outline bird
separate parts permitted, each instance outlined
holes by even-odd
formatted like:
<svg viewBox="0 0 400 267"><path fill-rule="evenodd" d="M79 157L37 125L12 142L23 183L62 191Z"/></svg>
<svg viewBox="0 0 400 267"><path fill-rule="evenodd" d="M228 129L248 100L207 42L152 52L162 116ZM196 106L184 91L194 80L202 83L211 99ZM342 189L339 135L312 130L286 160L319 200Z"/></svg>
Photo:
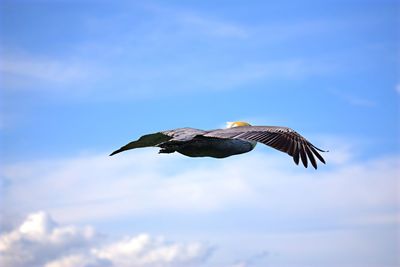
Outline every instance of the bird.
<svg viewBox="0 0 400 267"><path fill-rule="evenodd" d="M144 135L135 141L129 143L110 154L111 157L116 154L127 150L146 147L156 147L160 148L159 153L172 153L177 152L189 157L202 157L225 158L234 155L242 154L252 151L258 142L276 149L287 154L292 157L297 166L301 160L305 168L308 168L308 160L314 168L317 169L317 163L316 158L320 161L325 164L325 161L319 152L328 152L316 147L305 138L291 128L279 126L252 126L247 122L239 121L227 122L227 127L223 129L204 130L186 127L163 131Z"/></svg>

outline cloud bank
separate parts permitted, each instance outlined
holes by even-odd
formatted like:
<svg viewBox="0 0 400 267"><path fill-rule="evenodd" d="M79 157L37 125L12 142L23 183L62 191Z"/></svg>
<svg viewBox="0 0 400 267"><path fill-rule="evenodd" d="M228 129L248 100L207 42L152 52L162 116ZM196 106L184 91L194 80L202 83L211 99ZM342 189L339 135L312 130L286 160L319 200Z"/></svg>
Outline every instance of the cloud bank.
<svg viewBox="0 0 400 267"><path fill-rule="evenodd" d="M147 234L140 234L136 236L128 236L120 240L109 242L103 237L94 231L93 227L63 226L58 224L47 214L43 212L29 214L23 223L11 231L0 235L0 261L4 267L44 266L49 267L118 266L122 267L143 266L161 267L166 266L194 266L204 261L211 252L211 247L199 242L184 243L170 242L161 237L153 237Z"/></svg>
<svg viewBox="0 0 400 267"><path fill-rule="evenodd" d="M11 216L13 212L27 213L43 209L69 223L73 223L77 221L88 222L110 218L122 218L128 214L138 216L168 212L191 214L220 211L238 207L249 207L258 208L268 213L277 213L289 216L296 214L311 214L317 212L328 215L348 213L352 216L386 216L388 212L397 206L398 178L399 161L397 157L386 157L358 163L346 148L326 154L328 165L322 166L316 171L295 166L290 158L283 154L272 151L268 153L254 152L248 155L229 158L223 161L206 159L202 160L194 160L178 155L157 155L153 149L125 153L111 158L106 153L63 159L46 160L14 164L3 167L1 189L4 205L3 214ZM349 216L341 216L340 220L349 220ZM296 202L295 208L292 201Z"/></svg>
<svg viewBox="0 0 400 267"><path fill-rule="evenodd" d="M108 225L112 231L122 226L119 234L129 232L167 233L175 239L205 240L219 248L205 266L229 266L233 264L248 264L250 257L263 250L268 251L268 256L262 261L274 262L274 266L296 266L295 261L306 266L320 266L329 261L334 266L390 266L397 262L395 232L400 221L398 210L399 177L398 172L400 164L398 155L377 157L369 160L358 161L353 151L357 150L349 145L325 154L327 165L322 165L317 171L296 166L287 155L261 147L249 154L220 160L205 159L195 160L178 155L157 155L154 149L130 151L114 157L108 157L109 153L87 154L69 158L40 160L10 164L1 169L2 225L9 231L2 236L3 261L14 266L33 266L37 264L53 266L129 266L129 262L141 266L193 266L204 263L212 249L203 243L189 242L169 242L161 238L146 234L126 237L116 241L109 241L89 228L60 226L43 213L26 220L23 224L32 226L16 227L13 218L39 210L45 210L64 223L73 224ZM246 245L238 254L236 240L242 240ZM15 259L19 252L26 256ZM54 251L46 247L63 249ZM217 261L226 254L224 260ZM263 266L257 263L253 266ZM338 142L348 144L352 142Z"/></svg>

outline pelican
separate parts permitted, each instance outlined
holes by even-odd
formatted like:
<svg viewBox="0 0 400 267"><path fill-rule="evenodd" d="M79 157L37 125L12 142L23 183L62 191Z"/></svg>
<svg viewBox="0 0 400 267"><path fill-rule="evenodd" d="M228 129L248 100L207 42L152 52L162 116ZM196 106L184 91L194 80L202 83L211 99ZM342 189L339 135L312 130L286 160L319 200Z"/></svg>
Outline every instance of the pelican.
<svg viewBox="0 0 400 267"><path fill-rule="evenodd" d="M300 158L305 168L308 167L308 159L316 170L317 166L316 156L324 165L326 160L317 152L328 152L318 148L312 144L306 139L295 131L287 127L273 126L253 126L246 122L241 121L227 122L227 128L207 131L193 128L181 128L154 133L141 136L138 140L131 142L110 154L110 156L131 149L146 147L160 147L159 153L170 153L177 152L190 157L202 157L225 158L230 156L249 152L254 149L258 142L274 148L287 154L293 158L297 166Z"/></svg>

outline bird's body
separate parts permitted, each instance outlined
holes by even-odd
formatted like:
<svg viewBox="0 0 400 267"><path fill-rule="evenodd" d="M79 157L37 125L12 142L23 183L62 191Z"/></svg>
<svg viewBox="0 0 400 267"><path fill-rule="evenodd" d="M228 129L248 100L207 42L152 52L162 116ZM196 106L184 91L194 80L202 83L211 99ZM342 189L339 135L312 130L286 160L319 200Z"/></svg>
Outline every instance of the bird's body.
<svg viewBox="0 0 400 267"><path fill-rule="evenodd" d="M161 148L159 153L170 153L177 152L190 157L202 157L225 158L234 155L245 153L253 150L257 142L263 143L288 154L293 157L296 164L298 164L300 157L304 166L307 167L309 159L314 168L318 168L314 156L315 155L321 162L326 163L317 150L322 151L313 145L295 131L287 127L269 126L253 126L244 122L234 122L229 125L229 128L206 131L192 128L181 128L145 135L113 152L111 155L127 150L136 148L153 146Z"/></svg>
<svg viewBox="0 0 400 267"><path fill-rule="evenodd" d="M198 135L189 140L181 141L172 139L172 140L156 145L161 148L160 153L171 153L175 151L187 156L192 157L206 157L223 158L228 157L233 155L245 153L251 151L255 146L257 142L238 139L228 139L210 138L206 138L202 135Z"/></svg>

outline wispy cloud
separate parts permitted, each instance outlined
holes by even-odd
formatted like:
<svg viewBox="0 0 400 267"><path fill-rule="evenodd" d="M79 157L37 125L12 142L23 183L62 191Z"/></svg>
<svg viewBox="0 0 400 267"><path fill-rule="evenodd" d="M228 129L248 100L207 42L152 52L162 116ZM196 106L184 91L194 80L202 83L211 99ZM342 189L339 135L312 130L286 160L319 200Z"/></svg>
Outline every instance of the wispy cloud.
<svg viewBox="0 0 400 267"><path fill-rule="evenodd" d="M379 212L381 213L372 214L368 216L361 216L353 218L352 218L347 222L352 224L361 225L386 225L390 224L395 225L400 225L400 213L383 212Z"/></svg>
<svg viewBox="0 0 400 267"><path fill-rule="evenodd" d="M73 96L80 92L87 92L83 96L92 98L107 98L108 100L125 98L132 99L167 94L175 94L195 92L234 90L243 86L261 83L271 83L281 80L301 80L316 76L324 76L337 68L331 64L318 60L297 58L266 61L248 61L232 66L231 62L211 62L198 57L195 64L191 61L187 62L178 57L175 61L165 61L152 64L117 62L111 67L107 67L107 59L95 54L89 61L64 58L53 58L42 55L29 55L25 52L23 56L11 55L4 58L0 64L0 75L6 90L15 88L32 91L60 91L66 96ZM127 51L124 55L136 56L136 51ZM110 88L113 88L113 94L110 93Z"/></svg>
<svg viewBox="0 0 400 267"><path fill-rule="evenodd" d="M92 227L64 226L57 223L47 214L43 212L36 212L28 215L24 222L12 231L0 234L0 261L4 267L21 267L34 266L57 267L96 266L100 267L113 266L129 267L134 266L150 266L154 267L173 266L194 266L204 261L211 252L211 246L197 242L185 243L171 242L162 237L153 237L147 234L140 234L136 236L128 236L120 240L109 241L96 233Z"/></svg>
<svg viewBox="0 0 400 267"><path fill-rule="evenodd" d="M334 95L347 103L353 106L365 107L370 108L375 107L379 104L377 102L366 98L362 96L357 96L352 93L348 92L341 91L337 90L330 90L330 93Z"/></svg>
<svg viewBox="0 0 400 267"><path fill-rule="evenodd" d="M79 84L80 91L86 81L96 81L96 86L91 87L90 94L84 94L85 97L121 98L125 97L129 98L186 92L200 92L222 90L234 90L244 85L301 79L328 74L339 69L332 62L319 58L285 56L269 58L264 55L254 57L252 46L265 49L265 44L258 43L260 36L267 36L272 39L283 32L291 36L297 31L298 27L287 29L283 26L275 25L269 30L252 35L255 29L216 15L212 16L196 11L152 5L140 8L147 14L145 22L136 20L124 12L113 14L104 18L100 17L87 18L87 22L81 30L88 37L83 40L76 40L67 51L63 51L57 56L25 52L15 55L11 54L3 59L0 65L2 78L7 86L30 89L45 90L68 87L72 84ZM236 38L235 42L241 42L239 47L226 44L225 38ZM200 40L208 45L201 46L194 52L187 47L197 47ZM112 34L105 39L103 33L105 29ZM65 94L71 94L75 90L64 90ZM48 86L39 86L46 82ZM251 38L248 43L243 40ZM314 28L309 26L301 28Z"/></svg>
<svg viewBox="0 0 400 267"><path fill-rule="evenodd" d="M159 17L166 19L168 18L168 23L174 23L181 32L187 34L193 34L207 35L211 37L228 38L240 38L240 39L248 37L250 33L248 29L244 25L225 19L210 16L194 10L168 6L160 5L155 5L154 3L150 5L146 5L146 9L154 13Z"/></svg>
<svg viewBox="0 0 400 267"><path fill-rule="evenodd" d="M231 23L213 19L189 13L182 13L178 16L177 16L180 21L188 26L193 30L197 30L206 34L218 37L227 37L244 38L248 37L248 33L244 27Z"/></svg>
<svg viewBox="0 0 400 267"><path fill-rule="evenodd" d="M252 255L246 259L244 260L240 260L234 263L231 267L245 267L259 265L260 262L265 262L269 254L267 251L261 251L263 252Z"/></svg>
<svg viewBox="0 0 400 267"><path fill-rule="evenodd" d="M45 204L46 201L39 204L42 208L49 209L57 216L61 215L52 208L63 212L68 210L82 219L88 219L86 209L90 206L94 216L90 219L120 216L127 213L136 214L144 214L159 210L184 211L204 211L218 209L223 205L233 201L239 195L247 194L247 187L237 174L230 177L228 186L225 179L221 180L210 178L219 176L202 167L193 172L187 169L177 174L174 167L184 163L178 155L170 157L156 157L153 152L141 151L136 156L132 154L128 157L109 158L106 154L58 161L48 161L38 162L27 168L18 164L6 169L4 174L11 187L5 188L11 202L15 201L23 195L29 195L29 198L45 194L47 198L38 199L58 198L58 204L52 203ZM31 191L26 185L30 177L37 175L42 172L41 181L37 180L33 186L37 191ZM96 192L91 190L87 192L79 183L91 183L96 179ZM135 168L138 172L134 173L130 172L132 160L138 164ZM66 198L60 198L56 197L57 191L62 189L65 194ZM27 202L20 205L30 210L35 207ZM114 183L109 184L109 176L112 172L115 176ZM87 166L105 166L105 170L97 167L88 171ZM149 168L150 161L156 167ZM217 191L221 191L217 194L209 194ZM202 177L209 177L203 181ZM187 179L192 176L193 180ZM171 172L175 174L171 177ZM132 190L136 192L132 195ZM100 211L100 206L104 206ZM62 215L63 219L67 219Z"/></svg>
<svg viewBox="0 0 400 267"><path fill-rule="evenodd" d="M36 82L46 82L54 84L67 84L80 82L87 79L89 75L88 68L81 63L74 60L55 59L27 56L15 56L9 55L3 57L0 63L0 74L6 88L11 87L25 86L26 87L32 88L32 86L26 86Z"/></svg>
<svg viewBox="0 0 400 267"><path fill-rule="evenodd" d="M4 167L2 171L4 181L2 189L4 208L3 213L12 212L6 207L12 207L13 212L17 206L20 212L25 213L38 209L46 209L66 221L88 221L132 215L156 214L162 211L184 213L209 212L227 209L236 205L249 205L263 209L266 213L277 212L288 215L313 213L317 211L323 214L328 210L330 215L353 211L355 216L366 215L355 213L368 210L372 207L383 210L397 205L396 171L399 164L398 159L394 158L377 159L371 162L357 163L348 156L343 161L343 153L326 153L328 165L315 172L295 166L291 159L282 154L265 154L255 152L245 156L234 157L223 161L191 161L178 155L161 156L154 155L155 151L146 150L129 153L116 157L109 158L105 154L80 157L76 158L16 164ZM295 210L291 203L295 198L297 205ZM288 190L289 183L297 190ZM345 154L351 153L349 149L345 149ZM349 219L338 216L339 220ZM176 166L186 166L177 170ZM309 192L305 197L301 192ZM264 195L273 188L273 192ZM62 197L58 192L63 191Z"/></svg>
<svg viewBox="0 0 400 267"><path fill-rule="evenodd" d="M268 261L277 260L277 266L283 266L282 259L276 259L277 255L301 260L305 266L320 266L327 262L337 262L337 255L343 255L352 266L361 266L372 258L389 259L381 262L394 262L393 243L393 230L398 223L398 203L399 179L398 172L400 161L398 156L382 157L360 162L353 155L343 157L343 153L325 153L327 164L320 167L317 171L296 166L288 156L259 146L253 153L221 160L202 159L196 160L178 155L157 155L153 149L132 151L109 158L107 153L60 159L42 160L8 165L1 168L2 223L6 225L17 214L26 214L36 210L46 210L65 223L104 223L115 220L130 220L135 217L136 229L147 232L146 219L142 224L138 218L151 218L155 220L165 220L166 213L176 225L175 233L179 227L179 221L173 218L199 218L224 214L224 225L230 225L230 221L239 221L234 234L227 230L231 239L220 249L232 254L237 248L228 245L234 240L242 240L246 237L252 252L232 255L230 261L224 260L227 266L239 258L238 264L249 264L246 255L255 255L262 248L269 252ZM95 253L59 255L52 264L80 264L97 262L99 255L104 255L120 247L130 246L132 239L126 239L112 246L102 246L100 254ZM153 265L136 255L121 255L111 256L106 260L118 262L121 267L127 260ZM315 265L307 264L315 251L317 243L320 255ZM221 236L210 234L204 237L207 242L216 244ZM196 219L191 223L193 228L204 227L201 220ZM242 221L246 221L245 230L239 226ZM351 153L352 149L344 148L345 154ZM207 249L201 250L198 255L205 255ZM378 232L380 237L378 242L374 239ZM299 250L298 241L304 245ZM362 229L377 229L372 232Z"/></svg>

